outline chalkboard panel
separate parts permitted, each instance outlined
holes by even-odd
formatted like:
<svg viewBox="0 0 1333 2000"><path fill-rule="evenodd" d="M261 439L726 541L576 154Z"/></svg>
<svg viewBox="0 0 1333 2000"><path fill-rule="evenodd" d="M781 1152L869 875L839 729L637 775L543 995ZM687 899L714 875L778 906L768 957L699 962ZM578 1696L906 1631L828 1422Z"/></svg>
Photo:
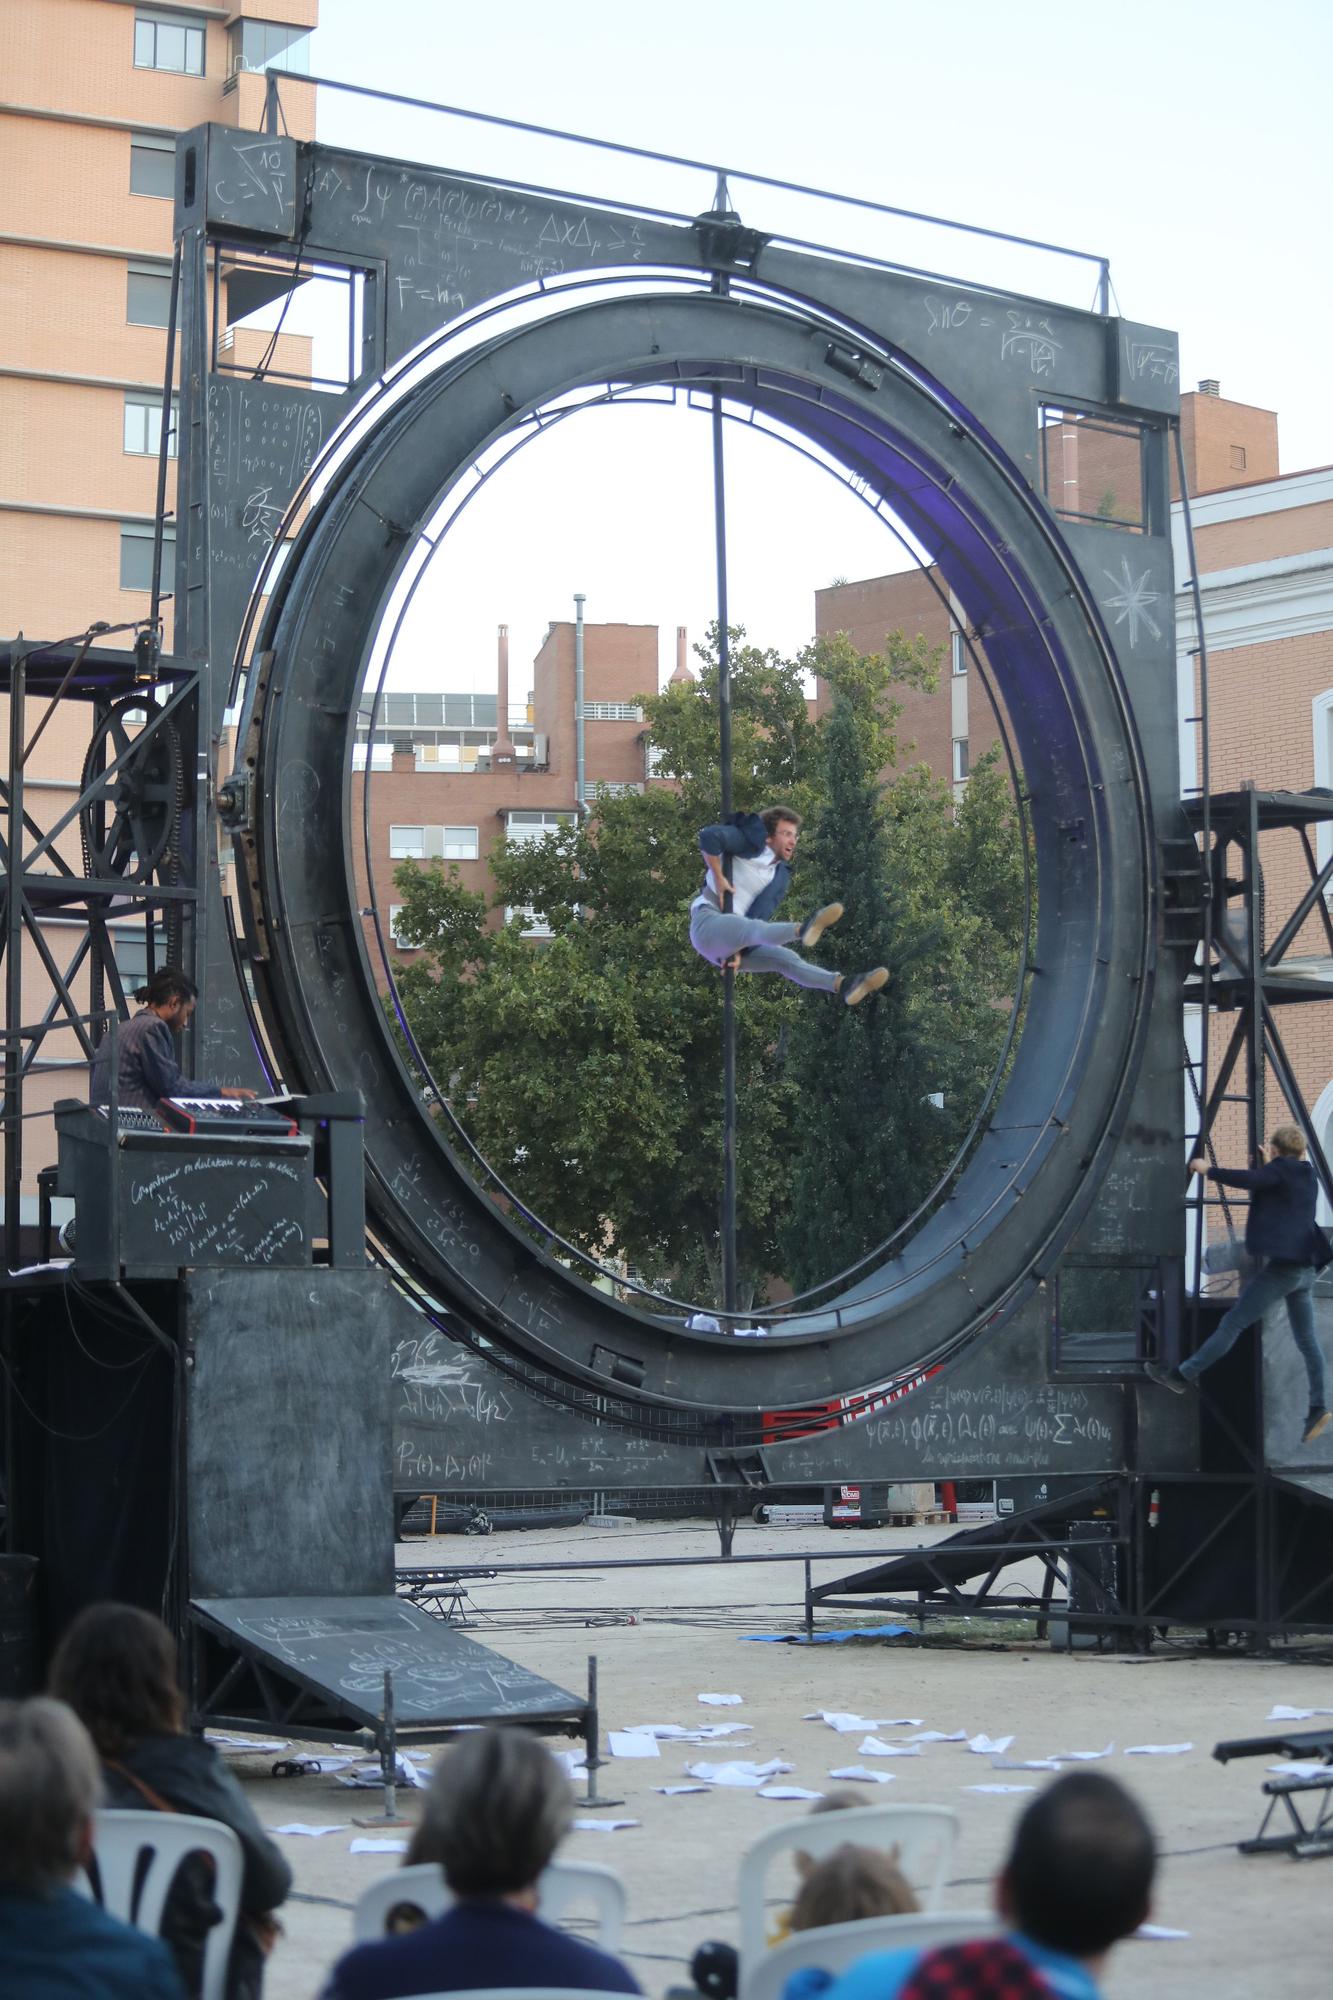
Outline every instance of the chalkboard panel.
<svg viewBox="0 0 1333 2000"><path fill-rule="evenodd" d="M491 1721L576 1721L585 1707L575 1696L414 1607L387 1595L350 1597L198 1599L191 1606L248 1656L268 1662L286 1677L325 1696L331 1706L373 1722L382 1716L385 1669L392 1672L395 1716L404 1725L476 1723Z"/></svg>
<svg viewBox="0 0 1333 2000"><path fill-rule="evenodd" d="M379 1272L315 1268L299 1273L195 1272L186 1283L186 1397L189 1570L192 1595L298 1594L332 1587L358 1592L389 1588L393 1563L387 1332L377 1307L387 1285Z"/></svg>

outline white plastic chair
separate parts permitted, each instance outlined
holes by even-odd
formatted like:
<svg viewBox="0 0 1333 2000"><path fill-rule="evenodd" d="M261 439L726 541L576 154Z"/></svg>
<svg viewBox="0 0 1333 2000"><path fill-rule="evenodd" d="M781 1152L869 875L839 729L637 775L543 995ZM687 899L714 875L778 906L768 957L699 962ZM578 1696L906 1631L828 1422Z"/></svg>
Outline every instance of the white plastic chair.
<svg viewBox="0 0 1333 2000"><path fill-rule="evenodd" d="M537 1915L553 1925L581 1905L590 1906L597 1923L594 1942L605 1951L618 1950L626 1912L626 1892L621 1878L610 1867L595 1863L552 1861L539 1879ZM442 1913L454 1901L437 1863L424 1863L398 1870L371 1883L358 1898L353 1915L354 1938L360 1943L383 1939L389 1913L400 1904L415 1905L428 1920Z"/></svg>
<svg viewBox="0 0 1333 2000"><path fill-rule="evenodd" d="M243 1863L241 1844L234 1830L210 1818L145 1809L125 1810L100 1809L95 1813L93 1848L95 1879L76 1879L76 1886L116 1917L153 1936L160 1935L163 1907L179 1866L188 1855L202 1851L213 1859L215 1872L211 1893L223 1916L207 1933L203 1958L202 2000L223 2000L229 1954L239 1914ZM136 1892L136 1882L142 1865L144 1873Z"/></svg>
<svg viewBox="0 0 1333 2000"><path fill-rule="evenodd" d="M741 1980L744 1988L748 1971L767 1947L765 1901L767 1872L779 1856L802 1850L818 1861L847 1842L887 1851L899 1848L898 1866L920 1897L924 1911L933 1910L947 1878L959 1834L959 1817L952 1809L931 1805L874 1805L786 1820L757 1839L741 1857L738 1876Z"/></svg>
<svg viewBox="0 0 1333 2000"><path fill-rule="evenodd" d="M779 2000L792 1973L813 1966L835 1975L870 1954L900 1949L931 1950L937 1946L1000 1934L1001 1926L994 1911L925 1911L863 1920L797 1933L756 1957L742 1973L739 2000Z"/></svg>

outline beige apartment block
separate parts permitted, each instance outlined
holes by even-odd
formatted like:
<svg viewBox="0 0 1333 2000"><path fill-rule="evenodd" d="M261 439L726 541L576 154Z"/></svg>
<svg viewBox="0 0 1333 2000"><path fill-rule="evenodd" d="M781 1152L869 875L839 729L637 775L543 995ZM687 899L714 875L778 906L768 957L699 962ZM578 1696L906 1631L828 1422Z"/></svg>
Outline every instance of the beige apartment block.
<svg viewBox="0 0 1333 2000"><path fill-rule="evenodd" d="M156 504L172 243L175 135L207 121L260 129L265 95L264 64L285 66L281 103L287 128L298 139L314 135L315 87L298 76L311 68L309 31L317 24L317 0L242 0L236 5L157 7L126 0L14 0L0 10L0 329L0 636L53 640L80 633L97 620L115 628L100 643L128 648L151 606L148 579ZM52 716L25 770L35 817L48 826L73 802L90 743L89 706L67 699ZM54 1152L50 1125L36 1115L58 1095L81 1094L81 1075L37 1069L26 1090L25 1188ZM49 994L34 947L24 956L25 1022L42 1018ZM41 926L55 959L66 964L77 942L78 919L51 918ZM309 373L309 341L283 335L276 365ZM255 358L266 342L242 326L231 344L236 361ZM138 975L142 932L124 937L124 970ZM47 1063L76 1057L72 1035L45 1044ZM58 845L70 866L83 867L76 827ZM0 755L8 759L8 705L0 699ZM32 700L26 717L29 738L44 710ZM168 533L163 588L170 592L172 541ZM168 468L166 507L174 507L174 461ZM165 644L172 642L170 602L163 606Z"/></svg>

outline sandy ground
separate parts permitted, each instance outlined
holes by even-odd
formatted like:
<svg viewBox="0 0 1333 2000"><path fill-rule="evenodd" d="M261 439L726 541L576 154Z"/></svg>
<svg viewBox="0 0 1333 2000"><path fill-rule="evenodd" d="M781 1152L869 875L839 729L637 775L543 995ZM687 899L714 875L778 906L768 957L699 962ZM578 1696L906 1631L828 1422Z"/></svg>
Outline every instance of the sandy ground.
<svg viewBox="0 0 1333 2000"><path fill-rule="evenodd" d="M1116 1755L1096 1767L1130 1782L1157 1824L1163 1855L1155 1919L1191 1934L1174 1943L1126 1942L1112 1959L1105 1990L1115 2000L1139 1993L1238 2000L1277 1982L1288 2000L1329 1993L1333 1861L1238 1855L1234 1844L1257 1829L1262 1759L1219 1765L1210 1754L1218 1739L1262 1733L1272 1705L1333 1706L1333 1676L1323 1658L1292 1647L1284 1657L1209 1656L1167 1645L1146 1658L1054 1653L1045 1645L1006 1642L989 1626L962 1643L799 1646L745 1643L746 1632L799 1630L802 1577L797 1563L500 1577L474 1586L472 1635L574 1691L584 1688L588 1652L599 1657L603 1731L635 1723L746 1720L752 1729L734 1755L793 1764L785 1783L831 1789L830 1768L855 1761L858 1740L801 1718L814 1708L922 1718L925 1728L1014 1735L1013 1759L1116 1744ZM650 1996L685 1980L690 1951L704 1937L736 1938L735 1863L747 1844L779 1817L808 1809L730 1790L668 1799L652 1788L682 1779L686 1762L716 1755L709 1748L664 1745L660 1761L618 1761L598 1774L600 1788L637 1826L612 1834L574 1832L565 1853L618 1867L629 1889L624 1955ZM381 1855L351 1855L351 1828L318 1840L281 1836L296 1873L296 1892L282 1913L287 1932L269 1963L269 2000L307 2000L350 1939L351 1908L362 1888L393 1863ZM971 1909L984 1901L1024 1796L975 1793L976 1783L1044 1783L1043 1773L997 1772L962 1744L932 1744L918 1759L893 1759L894 1785L865 1788L866 1802L940 1802L959 1810L963 1831L944 1905ZM400 1562L422 1565L716 1553L716 1537L704 1523L615 1529L589 1523L579 1529L412 1542L399 1550ZM349 1794L329 1776L275 1781L267 1759L235 1760L264 1822L343 1823L380 1810L380 1793ZM914 1533L744 1527L737 1534L736 1553L830 1551L854 1568L863 1548L917 1540ZM1125 1758L1128 1745L1193 1743L1187 1756ZM740 1693L741 1709L699 1706L700 1691ZM831 1613L824 1623L878 1623Z"/></svg>

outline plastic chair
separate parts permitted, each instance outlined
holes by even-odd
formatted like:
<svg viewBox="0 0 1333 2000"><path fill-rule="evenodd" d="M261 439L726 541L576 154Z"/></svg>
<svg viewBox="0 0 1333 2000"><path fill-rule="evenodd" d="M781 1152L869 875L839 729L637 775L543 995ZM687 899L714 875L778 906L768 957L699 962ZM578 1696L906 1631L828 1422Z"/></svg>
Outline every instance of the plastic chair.
<svg viewBox="0 0 1333 2000"><path fill-rule="evenodd" d="M748 1972L742 1967L740 2000L779 2000L791 1974L813 1966L836 1975L869 1954L905 1948L926 1952L941 1945L998 1934L1002 1927L993 1910L953 1912L925 1911L863 1920L794 1934L749 1962Z"/></svg>
<svg viewBox="0 0 1333 2000"><path fill-rule="evenodd" d="M626 1911L626 1892L621 1878L611 1868L595 1863L552 1861L539 1879L537 1914L552 1925L581 1905L591 1905L597 1924L594 1941L603 1950L614 1951L619 1947ZM352 1918L356 1942L370 1942L384 1937L389 1913L402 1903L415 1906L427 1920L440 1914L454 1902L437 1863L424 1863L398 1870L371 1883L357 1900Z"/></svg>
<svg viewBox="0 0 1333 2000"><path fill-rule="evenodd" d="M210 1928L205 1941L201 2000L223 2000L229 1954L239 1914L243 1863L241 1843L232 1829L211 1818L154 1811L100 1809L94 1815L93 1862L87 1876L74 1884L113 1915L152 1935L159 1936L166 1897L180 1865L191 1854L202 1852L213 1858L215 1873L211 1894L222 1912L222 1919Z"/></svg>
<svg viewBox="0 0 1333 2000"><path fill-rule="evenodd" d="M876 1805L785 1820L755 1841L741 1857L738 1876L741 1976L744 1987L747 1970L766 1949L765 1887L769 1868L780 1855L802 1851L820 1860L847 1842L888 1851L897 1846L901 1871L917 1892L926 1911L932 1910L943 1888L958 1840L959 1817L952 1809L930 1805Z"/></svg>

